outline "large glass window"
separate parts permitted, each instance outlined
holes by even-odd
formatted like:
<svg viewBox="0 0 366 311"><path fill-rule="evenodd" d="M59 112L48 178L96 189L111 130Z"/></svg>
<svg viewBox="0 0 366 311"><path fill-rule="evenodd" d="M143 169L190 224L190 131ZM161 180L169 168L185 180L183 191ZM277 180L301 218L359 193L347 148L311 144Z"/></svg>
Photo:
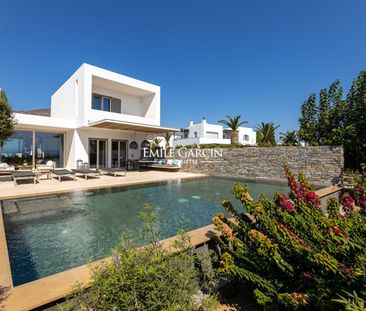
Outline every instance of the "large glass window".
<svg viewBox="0 0 366 311"><path fill-rule="evenodd" d="M8 140L3 143L2 154L2 162L8 163L10 165L32 165L33 139L33 131L16 131Z"/></svg>
<svg viewBox="0 0 366 311"><path fill-rule="evenodd" d="M111 98L107 97L103 97L103 105L102 110L105 111L111 111Z"/></svg>
<svg viewBox="0 0 366 311"><path fill-rule="evenodd" d="M98 110L102 110L102 97L95 95L93 95L92 106L92 108Z"/></svg>
<svg viewBox="0 0 366 311"><path fill-rule="evenodd" d="M121 100L116 98L112 98L112 97L95 94L93 94L92 99L92 109L105 111L117 113L121 113Z"/></svg>
<svg viewBox="0 0 366 311"><path fill-rule="evenodd" d="M35 132L35 148L36 164L45 164L49 161L52 161L56 163L56 167L64 167L64 135L60 133L40 132Z"/></svg>

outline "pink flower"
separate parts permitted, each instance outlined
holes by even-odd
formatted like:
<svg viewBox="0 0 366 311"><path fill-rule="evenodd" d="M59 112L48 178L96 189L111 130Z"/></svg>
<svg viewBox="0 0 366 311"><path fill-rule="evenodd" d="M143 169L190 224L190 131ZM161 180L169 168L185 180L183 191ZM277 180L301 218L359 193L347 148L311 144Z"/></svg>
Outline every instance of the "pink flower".
<svg viewBox="0 0 366 311"><path fill-rule="evenodd" d="M342 231L340 228L336 227L333 229L333 232L337 235L343 232Z"/></svg>
<svg viewBox="0 0 366 311"><path fill-rule="evenodd" d="M307 280L311 279L312 278L310 274L305 272L303 274L303 278Z"/></svg>
<svg viewBox="0 0 366 311"><path fill-rule="evenodd" d="M277 204L278 202L281 206L283 208L289 212L293 212L295 208L294 207L293 203L288 199L287 198L284 194L278 194L276 200L277 198Z"/></svg>
<svg viewBox="0 0 366 311"><path fill-rule="evenodd" d="M341 264L341 268L348 274L351 274L353 272L345 265L347 264Z"/></svg>

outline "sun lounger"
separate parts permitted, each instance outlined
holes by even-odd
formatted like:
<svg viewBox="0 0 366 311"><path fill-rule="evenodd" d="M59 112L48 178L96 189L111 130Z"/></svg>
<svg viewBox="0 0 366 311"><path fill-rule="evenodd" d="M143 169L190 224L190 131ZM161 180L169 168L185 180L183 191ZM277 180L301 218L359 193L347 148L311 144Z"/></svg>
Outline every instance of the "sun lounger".
<svg viewBox="0 0 366 311"><path fill-rule="evenodd" d="M75 181L76 179L76 173L73 171L66 169L54 169L50 171L52 175L57 177L60 183L62 179L62 177L72 177Z"/></svg>
<svg viewBox="0 0 366 311"><path fill-rule="evenodd" d="M46 174L48 180L49 179L51 178L51 170L55 169L55 162L51 161L46 161L48 162L44 164L40 163L37 163L36 165L36 169L39 175Z"/></svg>
<svg viewBox="0 0 366 311"><path fill-rule="evenodd" d="M102 170L107 173L109 175L113 175L115 179L118 176L126 176L126 169L124 168L107 168Z"/></svg>
<svg viewBox="0 0 366 311"><path fill-rule="evenodd" d="M15 167L13 166L11 166L6 163L0 163L0 177L7 176L11 176L14 171L15 171Z"/></svg>
<svg viewBox="0 0 366 311"><path fill-rule="evenodd" d="M80 168L82 169L72 169L74 170L71 170L77 174L83 175L86 180L89 176L97 177L100 178L100 171L97 169L84 169Z"/></svg>
<svg viewBox="0 0 366 311"><path fill-rule="evenodd" d="M18 184L18 180L22 180L33 179L33 181L35 184L38 180L38 174L35 173L31 171L16 171L12 173L12 177L14 181L15 186L16 185Z"/></svg>

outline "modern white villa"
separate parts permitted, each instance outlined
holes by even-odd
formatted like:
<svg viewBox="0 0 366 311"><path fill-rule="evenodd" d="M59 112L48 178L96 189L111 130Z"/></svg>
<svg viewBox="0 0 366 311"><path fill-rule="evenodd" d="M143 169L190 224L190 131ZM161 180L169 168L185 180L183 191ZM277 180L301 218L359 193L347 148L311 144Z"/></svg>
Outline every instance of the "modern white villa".
<svg viewBox="0 0 366 311"><path fill-rule="evenodd" d="M13 165L34 168L37 164L46 162L50 160L55 162L57 167L76 168L78 161L88 162L91 168L120 167L127 161L141 158L141 150L148 145L152 139L162 133L178 131L178 129L160 126L160 87L113 72L84 63L52 96L50 109L43 109L15 112L15 118L17 122L15 134L3 144L3 161Z"/></svg>
<svg viewBox="0 0 366 311"><path fill-rule="evenodd" d="M173 142L173 147L182 146L192 145L213 144L231 144L231 129L225 128L221 125L213 124L208 123L204 117L200 123L195 123L191 121L188 127L183 129L179 133L175 133L175 138ZM239 143L243 145L256 145L256 132L252 128L246 127L239 127Z"/></svg>

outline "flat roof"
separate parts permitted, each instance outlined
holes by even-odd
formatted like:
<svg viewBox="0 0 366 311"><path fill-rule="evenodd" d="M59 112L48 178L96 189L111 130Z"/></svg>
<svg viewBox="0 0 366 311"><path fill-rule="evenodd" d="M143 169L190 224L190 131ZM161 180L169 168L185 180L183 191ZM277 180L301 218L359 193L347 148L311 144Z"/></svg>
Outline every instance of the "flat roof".
<svg viewBox="0 0 366 311"><path fill-rule="evenodd" d="M50 108L42 108L40 109L27 110L15 111L15 113L17 113L26 114L40 116L45 116L50 117L51 113Z"/></svg>
<svg viewBox="0 0 366 311"><path fill-rule="evenodd" d="M133 131L137 132L152 133L157 133L155 134L170 132L176 132L180 131L180 129L160 126L149 125L122 121L111 120L107 119L102 120L92 123L88 125L89 127L98 128L118 130Z"/></svg>

